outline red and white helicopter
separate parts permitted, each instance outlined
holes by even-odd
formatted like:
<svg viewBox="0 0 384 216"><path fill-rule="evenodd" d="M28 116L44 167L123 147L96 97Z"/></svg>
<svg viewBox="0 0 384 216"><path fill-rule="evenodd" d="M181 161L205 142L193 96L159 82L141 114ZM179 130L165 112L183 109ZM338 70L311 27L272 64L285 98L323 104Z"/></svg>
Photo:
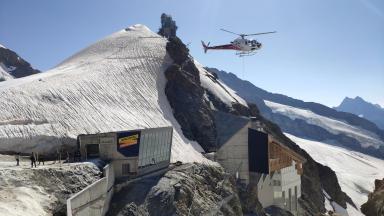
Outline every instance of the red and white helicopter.
<svg viewBox="0 0 384 216"><path fill-rule="evenodd" d="M220 29L220 30L240 36L233 41L229 44L214 46L209 46L209 44L210 43L206 44L202 41L201 40L204 50L205 54L209 49L216 50L237 50L236 54L240 57L254 55L257 50L261 49L262 45L261 43L256 40L251 40L244 38L248 36L267 34L274 33L276 33L276 31L270 32L266 32L251 34L240 34L229 31L224 29Z"/></svg>

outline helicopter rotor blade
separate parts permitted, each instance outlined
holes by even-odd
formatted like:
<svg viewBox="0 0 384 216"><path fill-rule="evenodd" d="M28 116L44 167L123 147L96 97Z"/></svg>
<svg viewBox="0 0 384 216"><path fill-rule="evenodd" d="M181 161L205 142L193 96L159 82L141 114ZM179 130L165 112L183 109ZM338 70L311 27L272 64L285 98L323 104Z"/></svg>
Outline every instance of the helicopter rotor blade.
<svg viewBox="0 0 384 216"><path fill-rule="evenodd" d="M276 33L276 31L272 31L274 32L266 32L251 34L245 34L245 36L249 36L258 35L267 34Z"/></svg>
<svg viewBox="0 0 384 216"><path fill-rule="evenodd" d="M234 32L223 29L220 29L220 30L233 34L241 36L241 34L235 33Z"/></svg>

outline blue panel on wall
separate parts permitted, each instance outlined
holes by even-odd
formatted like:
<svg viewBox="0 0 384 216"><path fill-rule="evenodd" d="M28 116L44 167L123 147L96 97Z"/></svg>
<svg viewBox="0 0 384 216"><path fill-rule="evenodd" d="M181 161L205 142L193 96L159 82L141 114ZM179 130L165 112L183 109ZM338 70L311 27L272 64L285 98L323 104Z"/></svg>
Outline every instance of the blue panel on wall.
<svg viewBox="0 0 384 216"><path fill-rule="evenodd" d="M248 131L248 145L249 167L249 171L254 172L269 174L269 170L268 149L268 134L249 128Z"/></svg>
<svg viewBox="0 0 384 216"><path fill-rule="evenodd" d="M140 140L141 132L139 131L128 131L126 132L118 132L117 135L117 151L127 157L139 156L139 153Z"/></svg>

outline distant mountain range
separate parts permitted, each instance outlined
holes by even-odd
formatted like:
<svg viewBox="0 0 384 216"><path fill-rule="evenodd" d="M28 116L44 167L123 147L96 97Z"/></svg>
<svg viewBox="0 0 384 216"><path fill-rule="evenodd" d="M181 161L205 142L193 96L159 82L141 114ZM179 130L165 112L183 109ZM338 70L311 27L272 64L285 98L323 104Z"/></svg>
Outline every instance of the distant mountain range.
<svg viewBox="0 0 384 216"><path fill-rule="evenodd" d="M352 113L361 117L369 120L376 124L379 128L384 129L384 109L380 105L371 103L366 101L362 98L357 96L358 97L352 98L346 97L339 106L335 107L336 110L346 112Z"/></svg>
<svg viewBox="0 0 384 216"><path fill-rule="evenodd" d="M237 94L249 102L255 103L258 107L263 116L276 123L281 127L283 131L294 135L300 137L318 141L325 141L377 157L384 158L384 131L377 127L377 125L370 121L351 113L341 112L318 103L310 102L306 102L283 95L269 92L257 87L250 82L239 78L234 74L223 71L213 68L207 68L207 70L217 75L221 81L237 92Z"/></svg>
<svg viewBox="0 0 384 216"><path fill-rule="evenodd" d="M0 44L0 82L3 81L11 79L24 77L27 76L34 74L41 72L40 71L33 68L32 67L29 63L22 58L16 53Z"/></svg>

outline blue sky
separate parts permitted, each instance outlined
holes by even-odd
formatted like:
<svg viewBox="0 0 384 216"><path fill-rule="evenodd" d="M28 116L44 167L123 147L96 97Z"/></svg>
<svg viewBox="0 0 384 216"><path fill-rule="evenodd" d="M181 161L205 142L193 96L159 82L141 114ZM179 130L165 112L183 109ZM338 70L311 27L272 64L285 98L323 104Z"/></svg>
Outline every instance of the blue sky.
<svg viewBox="0 0 384 216"><path fill-rule="evenodd" d="M360 96L372 102L384 105L384 0L252 0L246 1L192 0L187 1L181 0L132 1L124 0L65 0L60 1L44 0L1 0L0 5L0 43L15 51L37 68L43 70L47 70L81 49L114 32L136 23L143 23L156 32L160 24L160 14L163 12L171 14L179 26L178 35L186 43L190 43L191 54L204 65L232 72L241 77L268 91L285 94L302 100L319 102L329 106L338 105L345 96L353 97ZM254 56L241 59L229 51L217 51L204 54L199 40L209 41L213 44L222 44L234 39L233 35L220 31L220 27L237 32L250 33L277 30L278 34L264 35L256 38L263 43L263 49Z"/></svg>

